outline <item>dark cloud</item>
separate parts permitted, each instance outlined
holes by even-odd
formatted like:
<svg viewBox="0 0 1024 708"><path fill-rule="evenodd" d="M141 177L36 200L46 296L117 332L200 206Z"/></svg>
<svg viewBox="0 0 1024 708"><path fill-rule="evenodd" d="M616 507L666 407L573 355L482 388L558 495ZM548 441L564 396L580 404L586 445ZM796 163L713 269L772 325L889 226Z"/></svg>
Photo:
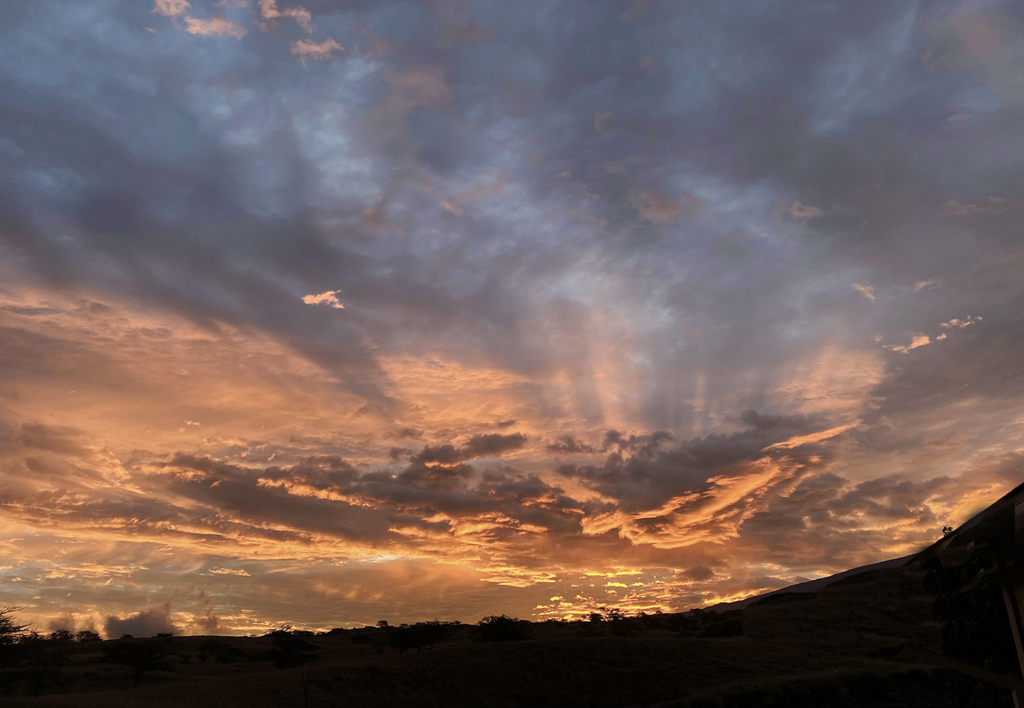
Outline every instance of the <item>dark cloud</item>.
<svg viewBox="0 0 1024 708"><path fill-rule="evenodd" d="M139 638L151 637L161 633L174 633L178 629L171 620L169 606L143 611L123 618L116 616L107 616L104 625L104 633L108 639L116 639L126 634Z"/></svg>
<svg viewBox="0 0 1024 708"><path fill-rule="evenodd" d="M743 421L750 426L747 430L727 435L712 435L671 445L673 436L662 430L647 435L625 434L615 430L606 431L603 451L610 451L602 465L563 464L557 468L558 475L577 479L587 487L616 500L630 508L655 507L673 497L700 486L703 481L736 466L765 457L769 446L798 434L807 434L814 430L813 424L804 418L763 416L752 410L743 414ZM790 452L791 457L802 458L810 453Z"/></svg>
<svg viewBox="0 0 1024 708"><path fill-rule="evenodd" d="M590 444L576 440L572 435L566 435L546 447L550 452L565 454L592 453L597 450Z"/></svg>
<svg viewBox="0 0 1024 708"><path fill-rule="evenodd" d="M480 434L472 437L463 448L465 456L474 458L489 457L498 457L505 453L521 449L527 441L527 436L519 433L511 434Z"/></svg>
<svg viewBox="0 0 1024 708"><path fill-rule="evenodd" d="M424 447L411 458L414 463L433 463L449 465L472 459L490 457L499 457L506 453L521 449L527 441L527 436L521 433L505 434L490 433L473 435L464 445L457 447L451 444Z"/></svg>

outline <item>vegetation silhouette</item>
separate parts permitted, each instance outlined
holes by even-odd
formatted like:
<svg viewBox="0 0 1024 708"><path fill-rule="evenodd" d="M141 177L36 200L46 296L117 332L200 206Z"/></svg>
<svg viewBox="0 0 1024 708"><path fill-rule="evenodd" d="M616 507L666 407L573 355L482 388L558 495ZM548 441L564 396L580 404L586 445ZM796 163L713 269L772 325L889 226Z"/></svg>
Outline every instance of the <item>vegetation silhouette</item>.
<svg viewBox="0 0 1024 708"><path fill-rule="evenodd" d="M1011 628L1008 622L1002 590L997 576L986 571L994 565L988 548L979 548L961 562L945 563L935 557L925 563L924 589L935 597L933 608L936 615L942 622L942 654L999 674L1021 677ZM961 673L951 672L944 680L956 697L959 706L966 708L1013 707L1013 699L1009 691Z"/></svg>
<svg viewBox="0 0 1024 708"><path fill-rule="evenodd" d="M377 625L386 633L389 645L397 650L400 655L413 648L420 650L425 646L433 650L437 643L447 639L451 634L453 628L459 626L459 622L443 622L436 619L428 622L420 622L412 625L402 624L396 627L388 625L386 621Z"/></svg>
<svg viewBox="0 0 1024 708"><path fill-rule="evenodd" d="M271 639L273 646L265 655L278 669L294 669L296 678L301 692L304 707L308 707L309 701L309 692L312 675L309 666L317 660L317 648L304 637L313 633L294 630L290 625L285 624L276 629L272 630L265 635Z"/></svg>
<svg viewBox="0 0 1024 708"><path fill-rule="evenodd" d="M516 618L512 618L503 614L484 617L478 622L471 635L476 640L482 642L500 642L519 641L527 639L531 636L530 622Z"/></svg>
<svg viewBox="0 0 1024 708"><path fill-rule="evenodd" d="M148 639L135 639L129 635L118 640L104 643L103 650L108 659L122 668L132 681L132 686L137 687L143 676L147 673L165 669L171 654L169 640L167 636Z"/></svg>

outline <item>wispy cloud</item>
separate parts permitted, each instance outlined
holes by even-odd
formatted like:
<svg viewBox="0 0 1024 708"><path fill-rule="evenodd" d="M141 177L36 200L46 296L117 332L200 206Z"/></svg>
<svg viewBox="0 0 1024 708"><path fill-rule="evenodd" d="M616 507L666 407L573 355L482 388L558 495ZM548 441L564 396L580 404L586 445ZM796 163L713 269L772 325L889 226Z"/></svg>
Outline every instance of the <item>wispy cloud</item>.
<svg viewBox="0 0 1024 708"><path fill-rule="evenodd" d="M863 283L852 283L851 287L862 295L867 299L874 302L876 299L873 286Z"/></svg>
<svg viewBox="0 0 1024 708"><path fill-rule="evenodd" d="M634 189L629 192L629 199L641 220L657 225L669 225L677 222L686 215L705 206L705 201L684 191L681 201L658 191L649 189Z"/></svg>
<svg viewBox="0 0 1024 708"><path fill-rule="evenodd" d="M977 322L983 321L983 317L979 316L973 316L969 315L964 319L955 318L945 322L941 323L941 327L945 329L961 329Z"/></svg>
<svg viewBox="0 0 1024 708"><path fill-rule="evenodd" d="M311 13L303 7L297 6L290 6L278 9L277 0L258 0L258 9L260 17L263 21L260 26L261 30L265 32L273 28L273 21L282 18L291 18L304 30L309 34L313 33L312 17Z"/></svg>
<svg viewBox="0 0 1024 708"><path fill-rule="evenodd" d="M330 62L336 55L345 49L332 38L328 38L319 42L308 39L300 39L292 43L290 48L291 54L305 64L306 60L314 60L324 62Z"/></svg>
<svg viewBox="0 0 1024 708"><path fill-rule="evenodd" d="M1007 197L995 196L989 196L977 203L962 203L957 199L953 198L946 201L943 206L944 210L948 213L963 217L970 216L986 216L999 215L1017 209L1022 205L1020 200Z"/></svg>
<svg viewBox="0 0 1024 708"><path fill-rule="evenodd" d="M804 204L798 201L794 201L792 205L789 207L788 212L792 219L805 225L812 220L820 217L824 215L824 210L816 207Z"/></svg>
<svg viewBox="0 0 1024 708"><path fill-rule="evenodd" d="M187 15L184 19L186 24L186 31L193 35L206 36L228 36L240 39L247 35L247 30L239 25L223 17L203 18L195 18Z"/></svg>

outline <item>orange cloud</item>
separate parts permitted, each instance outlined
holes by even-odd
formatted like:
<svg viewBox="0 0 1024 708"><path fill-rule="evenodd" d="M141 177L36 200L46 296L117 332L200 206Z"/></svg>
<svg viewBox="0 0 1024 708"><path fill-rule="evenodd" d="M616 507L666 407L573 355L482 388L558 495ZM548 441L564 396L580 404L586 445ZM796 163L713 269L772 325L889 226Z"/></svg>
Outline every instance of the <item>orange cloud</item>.
<svg viewBox="0 0 1024 708"><path fill-rule="evenodd" d="M306 295L301 298L304 303L310 305L326 305L336 309L344 309L344 305L338 299L337 294L341 292L340 290L333 290L317 294Z"/></svg>
<svg viewBox="0 0 1024 708"><path fill-rule="evenodd" d="M328 62L332 60L335 54L344 51L344 48L332 38L328 38L318 43L309 39L301 39L292 43L290 48L291 54L305 64L306 60L314 60L324 62Z"/></svg>
<svg viewBox="0 0 1024 708"><path fill-rule="evenodd" d="M230 36L240 40L248 33L244 28L222 17L207 18L203 19L185 16L186 32L194 35L205 36Z"/></svg>
<svg viewBox="0 0 1024 708"><path fill-rule="evenodd" d="M157 14L169 17L178 17L185 14L191 6L188 0L155 0L153 8L151 11L153 14Z"/></svg>
<svg viewBox="0 0 1024 708"><path fill-rule="evenodd" d="M773 444L765 448L765 451L775 450L790 449L804 445L820 442L834 437L858 425L859 421L858 422L835 427L827 430L802 436L797 436L781 442Z"/></svg>
<svg viewBox="0 0 1024 708"><path fill-rule="evenodd" d="M931 339L928 335L920 334L913 334L912 337L911 343L907 345L889 345L886 348L896 352L906 354L913 350L927 345L931 343Z"/></svg>
<svg viewBox="0 0 1024 708"><path fill-rule="evenodd" d="M281 9L277 8L277 0L259 0L258 5L259 16L265 21L260 24L260 30L266 32L273 28L272 21L282 18L293 18L299 26L309 34L313 32L311 13L304 8L297 6L292 6Z"/></svg>

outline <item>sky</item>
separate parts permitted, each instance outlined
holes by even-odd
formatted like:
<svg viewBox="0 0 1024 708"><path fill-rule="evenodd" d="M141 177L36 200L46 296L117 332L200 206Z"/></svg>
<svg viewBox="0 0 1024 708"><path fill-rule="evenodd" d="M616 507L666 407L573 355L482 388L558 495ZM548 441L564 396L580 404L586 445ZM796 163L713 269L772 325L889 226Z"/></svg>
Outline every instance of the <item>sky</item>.
<svg viewBox="0 0 1024 708"><path fill-rule="evenodd" d="M452 0L13 0L0 13L0 602L37 627L121 633L255 634L284 623L311 629L507 614L535 620L582 616L601 606L648 612L704 607L916 551L1024 479L1024 4L1006 1L886 1Z"/></svg>

